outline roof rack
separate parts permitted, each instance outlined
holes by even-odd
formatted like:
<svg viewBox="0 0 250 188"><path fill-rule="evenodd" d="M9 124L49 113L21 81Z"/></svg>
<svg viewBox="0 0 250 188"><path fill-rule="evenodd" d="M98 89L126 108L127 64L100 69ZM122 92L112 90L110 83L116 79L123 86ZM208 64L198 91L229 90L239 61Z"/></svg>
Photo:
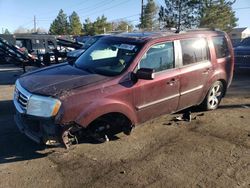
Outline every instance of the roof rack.
<svg viewBox="0 0 250 188"><path fill-rule="evenodd" d="M191 32L205 31L222 31L216 28L196 28L194 29L189 29L182 31L180 31L180 33Z"/></svg>

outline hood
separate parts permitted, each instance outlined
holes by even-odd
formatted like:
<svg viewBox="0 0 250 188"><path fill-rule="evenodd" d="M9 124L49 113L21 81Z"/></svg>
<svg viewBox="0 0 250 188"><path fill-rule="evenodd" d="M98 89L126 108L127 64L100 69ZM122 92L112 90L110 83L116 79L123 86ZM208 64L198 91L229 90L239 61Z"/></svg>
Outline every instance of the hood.
<svg viewBox="0 0 250 188"><path fill-rule="evenodd" d="M250 54L250 46L236 46L238 47L234 48L234 52L238 53L238 52L246 54Z"/></svg>
<svg viewBox="0 0 250 188"><path fill-rule="evenodd" d="M44 69L40 69L36 71L24 75L19 79L20 85L30 92L35 94L39 94L49 96L60 96L64 92L80 87L87 86L91 84L95 84L104 82L112 78L96 74L92 74L72 66L67 63L66 64L62 64L54 66L49 67Z"/></svg>

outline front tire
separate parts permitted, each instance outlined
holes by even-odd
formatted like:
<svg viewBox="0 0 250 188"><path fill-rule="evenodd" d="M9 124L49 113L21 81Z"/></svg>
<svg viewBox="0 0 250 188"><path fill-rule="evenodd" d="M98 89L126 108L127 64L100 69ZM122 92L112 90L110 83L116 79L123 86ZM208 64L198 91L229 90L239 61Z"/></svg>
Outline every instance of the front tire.
<svg viewBox="0 0 250 188"><path fill-rule="evenodd" d="M212 110L217 109L220 103L223 96L224 88L224 87L221 81L217 81L213 83L213 84L210 88L204 100L201 105L204 110Z"/></svg>

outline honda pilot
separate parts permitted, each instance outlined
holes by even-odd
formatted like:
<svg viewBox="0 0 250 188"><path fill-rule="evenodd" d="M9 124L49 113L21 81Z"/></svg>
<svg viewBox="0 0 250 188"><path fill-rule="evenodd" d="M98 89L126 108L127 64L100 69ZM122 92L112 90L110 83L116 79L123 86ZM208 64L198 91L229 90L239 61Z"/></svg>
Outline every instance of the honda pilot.
<svg viewBox="0 0 250 188"><path fill-rule="evenodd" d="M232 81L234 62L232 46L227 34L221 31L207 30L197 30L180 33L166 32L148 32L128 33L112 36L105 36L101 38L84 52L73 64L65 63L41 69L25 74L16 81L14 96L14 102L16 110L15 121L19 129L35 142L51 145L63 143L67 148L82 135L94 137L99 141L105 141L109 136L123 131L125 134L129 134L134 126L163 114L173 113L192 106L200 106L206 110L213 110L219 107L221 99L225 96L227 89Z"/></svg>

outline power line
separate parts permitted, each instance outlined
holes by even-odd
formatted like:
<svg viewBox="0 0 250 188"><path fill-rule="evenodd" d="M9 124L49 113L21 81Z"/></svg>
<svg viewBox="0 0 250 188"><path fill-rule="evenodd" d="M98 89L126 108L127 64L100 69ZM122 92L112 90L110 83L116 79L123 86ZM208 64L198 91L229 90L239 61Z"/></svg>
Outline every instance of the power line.
<svg viewBox="0 0 250 188"><path fill-rule="evenodd" d="M76 10L76 11L81 12L83 12L83 10L93 9L97 9L98 8L103 7L103 5L107 5L113 2L115 0L110 0L108 3L107 0L103 0L105 1L102 1L99 3L94 4L94 6L90 6Z"/></svg>
<svg viewBox="0 0 250 188"><path fill-rule="evenodd" d="M100 11L104 12L108 10L112 9L128 2L132 0L126 0L124 1L123 1L110 7L107 7L103 9L96 11L96 8L101 7L101 6L96 7L95 10L88 11L89 13L90 14L92 12L91 16L93 14L97 12L101 12ZM35 18L27 23L26 23L21 26L27 25L31 25L29 24L34 23L34 28L36 24L37 26L37 22L50 22L54 19L55 19L54 17L50 19L39 19ZM112 21L120 20L133 17L138 16L139 16L139 14L136 14L128 16L115 19L111 20ZM107 4L107 0L103 1L100 2L103 3ZM80 17L87 17L91 15L85 15L83 16ZM115 0L111 0L110 2L114 1ZM134 21L138 21L136 20L131 20Z"/></svg>
<svg viewBox="0 0 250 188"><path fill-rule="evenodd" d="M97 11L99 14L100 11L105 12L107 10L109 10L119 6L128 2L132 0L126 0L120 3L115 5L108 8L102 9L104 10L95 11L90 14L86 15L82 15L83 17L87 17L91 16L91 15L96 13Z"/></svg>
<svg viewBox="0 0 250 188"><path fill-rule="evenodd" d="M74 6L67 7L69 10L69 8L72 9L72 8L83 4L87 2L88 1L90 0L84 0L84 1L77 4L72 5ZM50 12L49 10L46 14L46 12L42 14L44 14L47 15L51 13L56 13L54 12L56 11L52 10ZM54 19L52 17L48 17L46 18L46 17L42 19Z"/></svg>
<svg viewBox="0 0 250 188"><path fill-rule="evenodd" d="M250 7L242 7L238 8L232 8L235 10L248 9L250 9Z"/></svg>
<svg viewBox="0 0 250 188"><path fill-rule="evenodd" d="M24 27L33 23L33 20L31 20L21 25L20 26L20 27Z"/></svg>
<svg viewBox="0 0 250 188"><path fill-rule="evenodd" d="M85 11L85 13L87 12L88 14L92 12L93 12L93 8L95 12L96 10L96 9L100 8L106 5L108 5L114 1L115 0L111 0L107 2L107 0L104 0L97 4L97 3L93 5L80 9L75 10L76 13L77 11L77 13L80 17L80 14L78 13L84 12L85 8L86 10L90 9L90 11ZM48 18L43 18L39 20L41 21L46 21L53 20L56 18L54 17L46 17ZM81 15L83 18L84 16ZM98 10L101 11L103 10ZM97 6L98 5L100 6Z"/></svg>

